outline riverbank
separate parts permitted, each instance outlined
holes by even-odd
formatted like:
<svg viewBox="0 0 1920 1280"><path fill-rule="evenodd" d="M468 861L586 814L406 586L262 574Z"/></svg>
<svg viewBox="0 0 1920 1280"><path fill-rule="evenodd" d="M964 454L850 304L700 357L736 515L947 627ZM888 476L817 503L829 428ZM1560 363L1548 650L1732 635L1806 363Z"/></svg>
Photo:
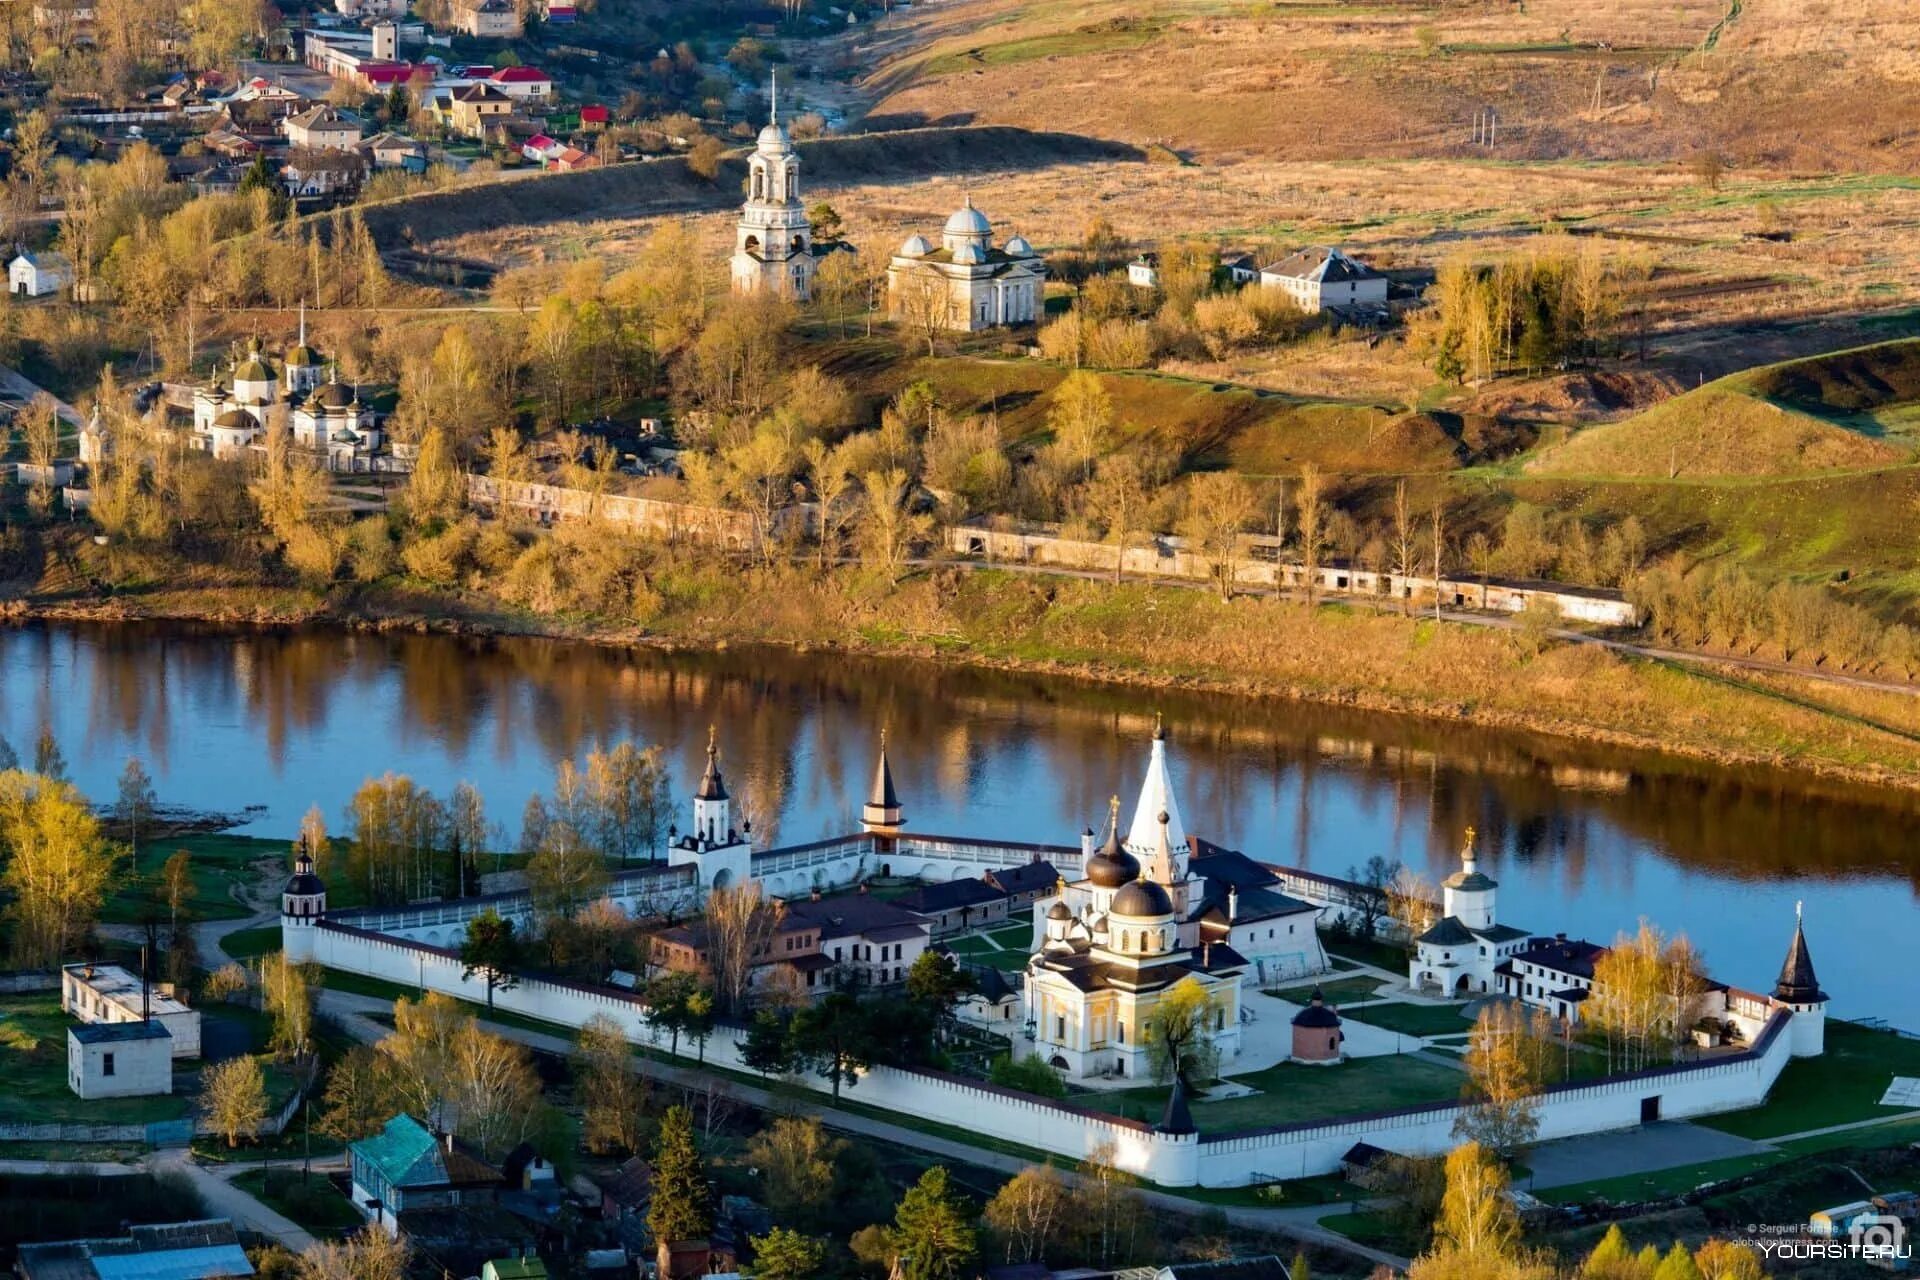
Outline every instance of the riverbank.
<svg viewBox="0 0 1920 1280"><path fill-rule="evenodd" d="M1920 699L1797 676L1637 659L1583 645L1549 644L1538 652L1525 636L1325 604L1318 608L1266 597L1223 601L1210 591L940 568L916 572L895 585L867 570L760 567L664 556L650 570L632 618L514 607L489 590L443 588L399 577L327 591L217 579L154 581L116 595L37 591L0 605L0 618L92 621L181 620L236 626L328 626L489 636L542 636L603 645L701 649L743 644L935 661L1143 688L1171 688L1310 702L1535 733L1734 766L1760 766L1920 790Z"/></svg>

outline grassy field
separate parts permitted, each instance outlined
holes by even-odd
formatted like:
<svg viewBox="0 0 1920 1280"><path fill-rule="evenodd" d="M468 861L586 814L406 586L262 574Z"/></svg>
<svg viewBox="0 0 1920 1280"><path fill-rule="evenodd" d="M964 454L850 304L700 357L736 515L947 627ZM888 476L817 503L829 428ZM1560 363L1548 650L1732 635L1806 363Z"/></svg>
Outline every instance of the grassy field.
<svg viewBox="0 0 1920 1280"><path fill-rule="evenodd" d="M1192 1102L1193 1117L1204 1133L1266 1126L1457 1099L1463 1078L1459 1072L1413 1055L1356 1058L1332 1069L1283 1063L1263 1071L1234 1077L1231 1082L1259 1090L1255 1094L1213 1102L1200 1099ZM1089 1094L1075 1099L1077 1104L1157 1123L1169 1094L1164 1086Z"/></svg>
<svg viewBox="0 0 1920 1280"><path fill-rule="evenodd" d="M342 1235L366 1222L349 1200L335 1189L324 1175L315 1174L304 1180L299 1169L265 1168L248 1170L235 1176L231 1183L321 1238Z"/></svg>
<svg viewBox="0 0 1920 1280"><path fill-rule="evenodd" d="M1342 938L1323 933L1320 940L1330 957L1340 957L1397 973L1404 973L1407 968L1407 953L1404 947L1374 940L1355 938Z"/></svg>
<svg viewBox="0 0 1920 1280"><path fill-rule="evenodd" d="M1463 1006L1437 1006L1396 1003L1374 1005L1355 1010L1342 1015L1351 1020L1415 1036L1446 1035L1471 1029L1463 1014Z"/></svg>
<svg viewBox="0 0 1920 1280"><path fill-rule="evenodd" d="M1844 1022L1828 1021L1824 1054L1816 1058L1794 1058L1783 1070L1764 1107L1698 1120L1703 1125L1747 1138L1764 1139L1863 1120L1899 1115L1901 1110L1878 1105L1893 1076L1920 1077L1920 1042Z"/></svg>
<svg viewBox="0 0 1920 1280"><path fill-rule="evenodd" d="M277 924L233 931L225 936L220 941L221 949L231 958L244 961L254 959L281 949L281 927Z"/></svg>
<svg viewBox="0 0 1920 1280"><path fill-rule="evenodd" d="M1246 156L1367 157L1464 153L1471 137L1458 105L1499 88L1503 129L1489 153L1507 158L1686 156L1702 137L1712 137L1735 162L1859 167L1908 163L1907 112L1884 103L1910 71L1915 21L1904 9L1845 21L1842 10L1781 0L1745 0L1730 12L1723 0L1535 0L1522 8L1304 3L1238 5L1192 0L1145 5L1133 0L962 0L898 14L848 48L849 62L863 72L880 121L907 123L952 119L1051 127L1167 145L1210 165ZM1875 129L1849 127L1871 117Z"/></svg>
<svg viewBox="0 0 1920 1280"><path fill-rule="evenodd" d="M1308 1001L1317 988L1325 1002L1335 1006L1342 1006L1348 1003L1373 998L1383 984L1379 978L1363 976L1310 985L1290 987L1276 994L1282 999L1298 1004Z"/></svg>
<svg viewBox="0 0 1920 1280"><path fill-rule="evenodd" d="M195 896L189 910L201 920L236 919L252 914L252 910L234 899L234 889L254 883L263 863L288 858L288 841L224 834L208 834L144 842L130 876L124 877L103 908L101 920L111 923L137 923L154 902L159 875L167 859L177 850L185 849L190 855Z"/></svg>
<svg viewBox="0 0 1920 1280"><path fill-rule="evenodd" d="M58 994L0 997L0 1081L0 1123L144 1124L175 1119L187 1114L187 1099L177 1094L159 1097L82 1100L67 1085L69 1019L61 1012Z"/></svg>

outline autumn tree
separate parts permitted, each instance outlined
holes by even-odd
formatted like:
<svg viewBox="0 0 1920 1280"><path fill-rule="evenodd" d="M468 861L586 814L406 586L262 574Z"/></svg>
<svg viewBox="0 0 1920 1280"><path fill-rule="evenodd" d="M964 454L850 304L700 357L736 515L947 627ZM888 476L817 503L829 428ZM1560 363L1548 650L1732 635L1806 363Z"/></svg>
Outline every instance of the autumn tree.
<svg viewBox="0 0 1920 1280"><path fill-rule="evenodd" d="M353 1142L379 1132L396 1108L386 1068L380 1055L370 1047L356 1044L340 1056L328 1072L317 1127L322 1134L341 1142Z"/></svg>
<svg viewBox="0 0 1920 1280"><path fill-rule="evenodd" d="M1153 484L1144 464L1133 451L1108 455L1097 462L1091 479L1084 488L1083 501L1087 514L1104 529L1104 540L1114 546L1114 583L1121 582L1128 551L1145 540L1149 532L1147 518Z"/></svg>
<svg viewBox="0 0 1920 1280"><path fill-rule="evenodd" d="M716 888L708 894L704 920L708 957L718 1004L722 1011L739 1011L746 1003L754 958L768 947L784 915L784 905L777 899L769 899L762 896L758 881L750 879L741 884Z"/></svg>
<svg viewBox="0 0 1920 1280"><path fill-rule="evenodd" d="M1194 977L1186 977L1154 1003L1140 1031L1147 1044L1150 1067L1157 1082L1182 1081L1191 1086L1211 1079L1217 1070L1218 1052L1213 1037L1224 1012L1219 1000Z"/></svg>
<svg viewBox="0 0 1920 1280"><path fill-rule="evenodd" d="M340 1241L323 1240L312 1245L301 1255L297 1280L407 1280L412 1249L405 1234L391 1234L384 1230L360 1230Z"/></svg>
<svg viewBox="0 0 1920 1280"><path fill-rule="evenodd" d="M1255 513L1255 497L1246 482L1237 474L1223 471L1202 473L1193 477L1189 483L1185 515L1179 524L1180 532L1194 543L1197 550L1211 562L1222 599L1230 599L1236 579L1242 534Z"/></svg>
<svg viewBox="0 0 1920 1280"><path fill-rule="evenodd" d="M597 1014L582 1025L576 1039L573 1058L577 1097L581 1108L582 1140L595 1155L637 1153L641 1148L648 1081L638 1071L630 1046L617 1023L607 1015Z"/></svg>
<svg viewBox="0 0 1920 1280"><path fill-rule="evenodd" d="M1604 1041L1610 1070L1634 1070L1678 1058L1698 1017L1706 988L1702 955L1683 934L1670 938L1644 918L1634 936L1621 935L1595 962L1591 994L1583 1010L1583 1022L1599 1032Z"/></svg>
<svg viewBox="0 0 1920 1280"><path fill-rule="evenodd" d="M1386 888L1387 911L1410 954L1413 950L1416 939L1437 921L1440 896L1433 884L1409 868L1400 867Z"/></svg>
<svg viewBox="0 0 1920 1280"><path fill-rule="evenodd" d="M290 961L282 952L274 952L260 958L257 965L258 985L267 1011L273 1020L272 1047L280 1054L302 1058L311 1051L314 1011L314 990L322 976L318 965Z"/></svg>
<svg viewBox="0 0 1920 1280"><path fill-rule="evenodd" d="M1308 462L1301 466L1297 505L1297 548L1301 558L1306 595L1309 605L1317 603L1319 587L1319 570L1325 546L1327 513L1325 506L1322 476L1316 464Z"/></svg>
<svg viewBox="0 0 1920 1280"><path fill-rule="evenodd" d="M805 1225L819 1223L830 1207L834 1193L837 1162L849 1147L845 1140L830 1135L817 1117L777 1116L748 1142L747 1160L759 1173L764 1200L777 1219Z"/></svg>
<svg viewBox="0 0 1920 1280"><path fill-rule="evenodd" d="M26 967L54 967L68 955L96 918L114 874L118 853L101 832L99 821L83 797L68 783L47 776L16 771L0 773L0 854L5 854L5 870L0 880L13 897L5 913L13 928L12 945L17 959Z"/></svg>
<svg viewBox="0 0 1920 1280"><path fill-rule="evenodd" d="M671 810L669 776L659 747L641 748L623 741L610 749L590 752L587 758L587 785L594 816L593 825L601 852L625 864L637 858L651 862Z"/></svg>
<svg viewBox="0 0 1920 1280"><path fill-rule="evenodd" d="M1467 1142L1450 1153L1446 1162L1446 1190L1435 1226L1435 1251L1487 1267L1489 1271L1516 1254L1519 1242L1519 1220L1511 1197L1508 1172L1495 1153L1477 1143Z"/></svg>
<svg viewBox="0 0 1920 1280"><path fill-rule="evenodd" d="M1540 1057L1529 1045L1535 1030L1525 1010L1511 1002L1490 1002L1482 1006L1471 1036L1465 1059L1468 1081L1463 1092L1465 1103L1455 1121L1453 1133L1509 1158L1532 1141L1538 1130L1540 1094L1545 1083L1540 1074Z"/></svg>
<svg viewBox="0 0 1920 1280"><path fill-rule="evenodd" d="M1092 479L1095 460L1106 447L1115 422L1111 398L1098 374L1077 369L1068 375L1055 390L1048 414L1047 424L1055 442L1075 460L1082 482Z"/></svg>
<svg viewBox="0 0 1920 1280"><path fill-rule="evenodd" d="M202 1071L201 1104L209 1123L224 1137L229 1148L237 1147L240 1138L255 1139L267 1114L267 1099L263 1074L258 1060L250 1055L241 1055L209 1067Z"/></svg>
<svg viewBox="0 0 1920 1280"><path fill-rule="evenodd" d="M1045 1262L1049 1246L1067 1229L1072 1199L1058 1172L1050 1165L1028 1166L1003 1185L985 1207L984 1220L1002 1246L1003 1259L1007 1264Z"/></svg>

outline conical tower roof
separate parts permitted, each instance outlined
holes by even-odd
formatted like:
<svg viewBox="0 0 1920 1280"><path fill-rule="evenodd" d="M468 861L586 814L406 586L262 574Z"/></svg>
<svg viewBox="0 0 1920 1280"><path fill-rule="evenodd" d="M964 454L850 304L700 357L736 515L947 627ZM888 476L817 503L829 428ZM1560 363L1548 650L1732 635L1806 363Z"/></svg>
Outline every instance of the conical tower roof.
<svg viewBox="0 0 1920 1280"><path fill-rule="evenodd" d="M1163 1116L1157 1128L1159 1132L1175 1136L1193 1134L1197 1132L1186 1097L1184 1084L1176 1072L1174 1081Z"/></svg>
<svg viewBox="0 0 1920 1280"><path fill-rule="evenodd" d="M1186 847L1187 838L1172 788L1166 753L1166 736L1163 723L1157 718L1147 771L1129 829L1127 845L1138 857L1153 852L1161 836L1161 816L1166 816L1166 833L1171 849Z"/></svg>
<svg viewBox="0 0 1920 1280"><path fill-rule="evenodd" d="M1796 904L1796 927L1774 991L1775 998L1789 1004L1808 1004L1824 1002L1829 998L1820 989L1805 938L1799 904Z"/></svg>
<svg viewBox="0 0 1920 1280"><path fill-rule="evenodd" d="M899 805L886 747L886 732L881 732L879 753L868 805L888 809L897 809Z"/></svg>

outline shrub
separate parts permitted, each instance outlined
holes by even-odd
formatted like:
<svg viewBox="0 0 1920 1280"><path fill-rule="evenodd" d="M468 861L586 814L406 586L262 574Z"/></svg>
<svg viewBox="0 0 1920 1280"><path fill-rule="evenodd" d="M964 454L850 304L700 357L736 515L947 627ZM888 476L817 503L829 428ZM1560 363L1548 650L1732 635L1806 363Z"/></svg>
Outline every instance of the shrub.
<svg viewBox="0 0 1920 1280"><path fill-rule="evenodd" d="M478 539L478 530L474 521L468 520L449 527L439 534L421 538L405 548L402 558L409 572L426 581L439 585L453 585L461 579L471 564L473 549Z"/></svg>

